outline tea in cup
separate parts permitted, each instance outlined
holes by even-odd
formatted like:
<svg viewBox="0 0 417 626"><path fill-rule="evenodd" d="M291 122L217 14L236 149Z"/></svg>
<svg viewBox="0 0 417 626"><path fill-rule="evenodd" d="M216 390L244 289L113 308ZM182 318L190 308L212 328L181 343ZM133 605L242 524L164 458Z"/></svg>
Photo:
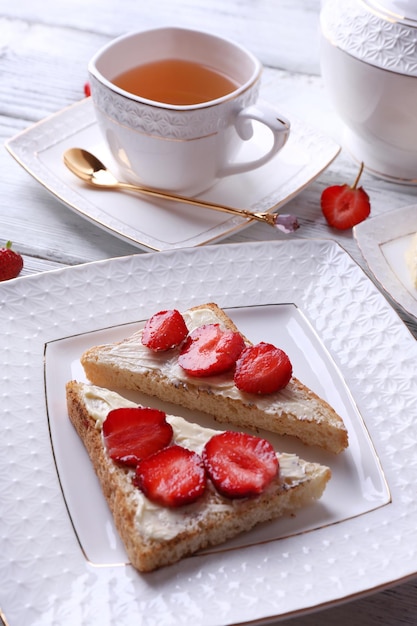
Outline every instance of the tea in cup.
<svg viewBox="0 0 417 626"><path fill-rule="evenodd" d="M204 191L223 177L252 170L269 162L286 143L290 130L290 122L271 105L258 100L262 65L248 50L231 41L202 31L168 27L127 34L109 43L96 54L89 63L91 93L99 125L112 154L125 178L136 183L173 192L191 195ZM242 146L253 137L252 121L257 121L268 127L271 140L264 153L253 160L235 161Z"/></svg>

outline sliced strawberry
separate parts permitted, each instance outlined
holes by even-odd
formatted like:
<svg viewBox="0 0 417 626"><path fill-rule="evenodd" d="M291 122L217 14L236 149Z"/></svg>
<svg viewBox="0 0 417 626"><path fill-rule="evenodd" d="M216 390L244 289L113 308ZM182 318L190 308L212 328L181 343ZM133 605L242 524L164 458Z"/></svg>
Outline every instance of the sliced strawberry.
<svg viewBox="0 0 417 626"><path fill-rule="evenodd" d="M109 455L113 460L126 465L135 467L139 461L166 446L171 442L173 434L172 426L167 422L165 413L155 409L140 407L130 407L111 410L103 424L102 430L105 444Z"/></svg>
<svg viewBox="0 0 417 626"><path fill-rule="evenodd" d="M285 352L269 343L262 342L244 349L237 361L234 377L235 384L241 391L258 394L269 394L277 391L285 387L291 379L292 373L292 365L289 358Z"/></svg>
<svg viewBox="0 0 417 626"><path fill-rule="evenodd" d="M146 323L142 335L142 344L155 351L164 351L179 346L184 340L188 334L188 330L184 319L180 312L174 309L161 311L153 315Z"/></svg>
<svg viewBox="0 0 417 626"><path fill-rule="evenodd" d="M195 452L177 445L172 445L140 461L137 467L134 482L151 501L159 505L167 507L177 507L194 502L204 493L206 486L206 475L202 458Z"/></svg>
<svg viewBox="0 0 417 626"><path fill-rule="evenodd" d="M248 434L230 431L226 431L212 437L207 443L203 451L203 459L208 474L219 493L229 498L242 498L255 496L261 493L277 475L279 468L278 460L273 446L264 439Z"/></svg>
<svg viewBox="0 0 417 626"><path fill-rule="evenodd" d="M363 163L362 163L357 177L352 187L346 184L327 187L322 193L321 198L321 205L322 211L329 225L342 230L350 228L363 221L369 216L371 209L369 197L363 187L357 188L363 169Z"/></svg>
<svg viewBox="0 0 417 626"><path fill-rule="evenodd" d="M219 324L206 324L197 328L190 334L181 350L178 360L179 365L191 376L208 376L221 373L230 370L235 364L237 359L245 346L244 341L240 333L221 329Z"/></svg>

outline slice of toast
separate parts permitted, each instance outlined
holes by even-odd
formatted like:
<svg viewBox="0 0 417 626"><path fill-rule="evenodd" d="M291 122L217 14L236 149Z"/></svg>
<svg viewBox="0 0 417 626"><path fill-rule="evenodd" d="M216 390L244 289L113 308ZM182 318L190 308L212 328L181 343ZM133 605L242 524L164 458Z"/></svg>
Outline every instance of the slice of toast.
<svg viewBox="0 0 417 626"><path fill-rule="evenodd" d="M165 508L151 503L132 482L134 470L125 468L111 460L106 451L101 432L102 423L111 409L127 406L138 406L116 393L88 384L71 381L66 386L68 414L87 450L114 518L116 527L125 545L131 564L141 572L147 572L175 562L202 549L222 543L260 523L288 514L320 498L331 475L330 469L322 465L301 460L297 456L288 454L277 454L280 466L279 474L259 496L238 500L230 500L220 495L209 481L205 494L194 503L174 509ZM174 442L200 453L205 443L216 431L192 424L177 416L166 416L174 431Z"/></svg>
<svg viewBox="0 0 417 626"><path fill-rule="evenodd" d="M293 376L285 388L275 393L262 396L239 391L233 382L233 373L229 372L221 375L198 378L188 376L177 363L178 349L172 349L166 352L154 352L141 344L141 330L119 343L92 347L80 357L88 380L94 384L107 388L136 390L189 409L203 411L213 416L217 421L255 430L264 429L283 435L294 435L307 445L316 445L334 453L342 452L348 445L348 433L343 421L331 406ZM207 323L218 323L224 328L239 332L232 320L215 304L211 303L192 308L183 313L189 331ZM250 341L244 337L246 344L250 345Z"/></svg>

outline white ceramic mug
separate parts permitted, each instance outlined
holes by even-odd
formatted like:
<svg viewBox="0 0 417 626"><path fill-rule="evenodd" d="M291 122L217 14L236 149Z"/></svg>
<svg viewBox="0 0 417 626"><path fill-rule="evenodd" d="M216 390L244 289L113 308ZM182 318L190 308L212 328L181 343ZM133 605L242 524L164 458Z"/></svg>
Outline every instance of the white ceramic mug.
<svg viewBox="0 0 417 626"><path fill-rule="evenodd" d="M195 194L208 188L222 177L255 169L269 161L286 143L290 130L290 122L270 104L258 101L258 97L262 67L259 61L248 51L238 44L211 34L192 30L168 27L127 34L109 43L90 60L89 69L91 92L98 122L105 139L125 178L144 185L180 193ZM128 92L116 86L113 81L117 76L133 67L166 58L190 60L212 68L228 76L237 86L230 93L212 100L190 105L176 105L146 99ZM255 160L240 162L235 159L244 142L253 137L252 119L265 124L271 131L271 141L264 154Z"/></svg>
<svg viewBox="0 0 417 626"><path fill-rule="evenodd" d="M357 161L363 162L368 171L382 178L400 183L417 185L417 12L415 0L380 0L377 12L370 3L359 0L326 0L321 11L321 68L324 82L337 112L343 122L343 144Z"/></svg>

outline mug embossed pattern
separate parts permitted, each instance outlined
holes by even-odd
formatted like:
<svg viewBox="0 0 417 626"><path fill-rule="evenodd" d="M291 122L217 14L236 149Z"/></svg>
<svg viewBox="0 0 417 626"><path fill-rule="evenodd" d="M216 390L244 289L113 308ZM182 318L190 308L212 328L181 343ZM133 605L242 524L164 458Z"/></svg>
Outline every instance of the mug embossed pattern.
<svg viewBox="0 0 417 626"><path fill-rule="evenodd" d="M329 1L324 4L321 15L321 23L323 35L334 45L355 57L370 64L380 68L411 76L417 76L417 29L405 22L397 20L388 12L374 11L371 2L356 0L344 0L340 2Z"/></svg>
<svg viewBox="0 0 417 626"><path fill-rule="evenodd" d="M214 109L210 106L194 109L170 109L141 103L109 90L101 84L95 77L90 76L91 88L96 108L100 108L100 112L113 121L141 133L166 139L181 140L191 140L212 135L229 125L226 121L237 110L242 109L256 102L259 94L259 82L252 85L235 99L226 100ZM219 106L223 109L226 115L219 115Z"/></svg>

